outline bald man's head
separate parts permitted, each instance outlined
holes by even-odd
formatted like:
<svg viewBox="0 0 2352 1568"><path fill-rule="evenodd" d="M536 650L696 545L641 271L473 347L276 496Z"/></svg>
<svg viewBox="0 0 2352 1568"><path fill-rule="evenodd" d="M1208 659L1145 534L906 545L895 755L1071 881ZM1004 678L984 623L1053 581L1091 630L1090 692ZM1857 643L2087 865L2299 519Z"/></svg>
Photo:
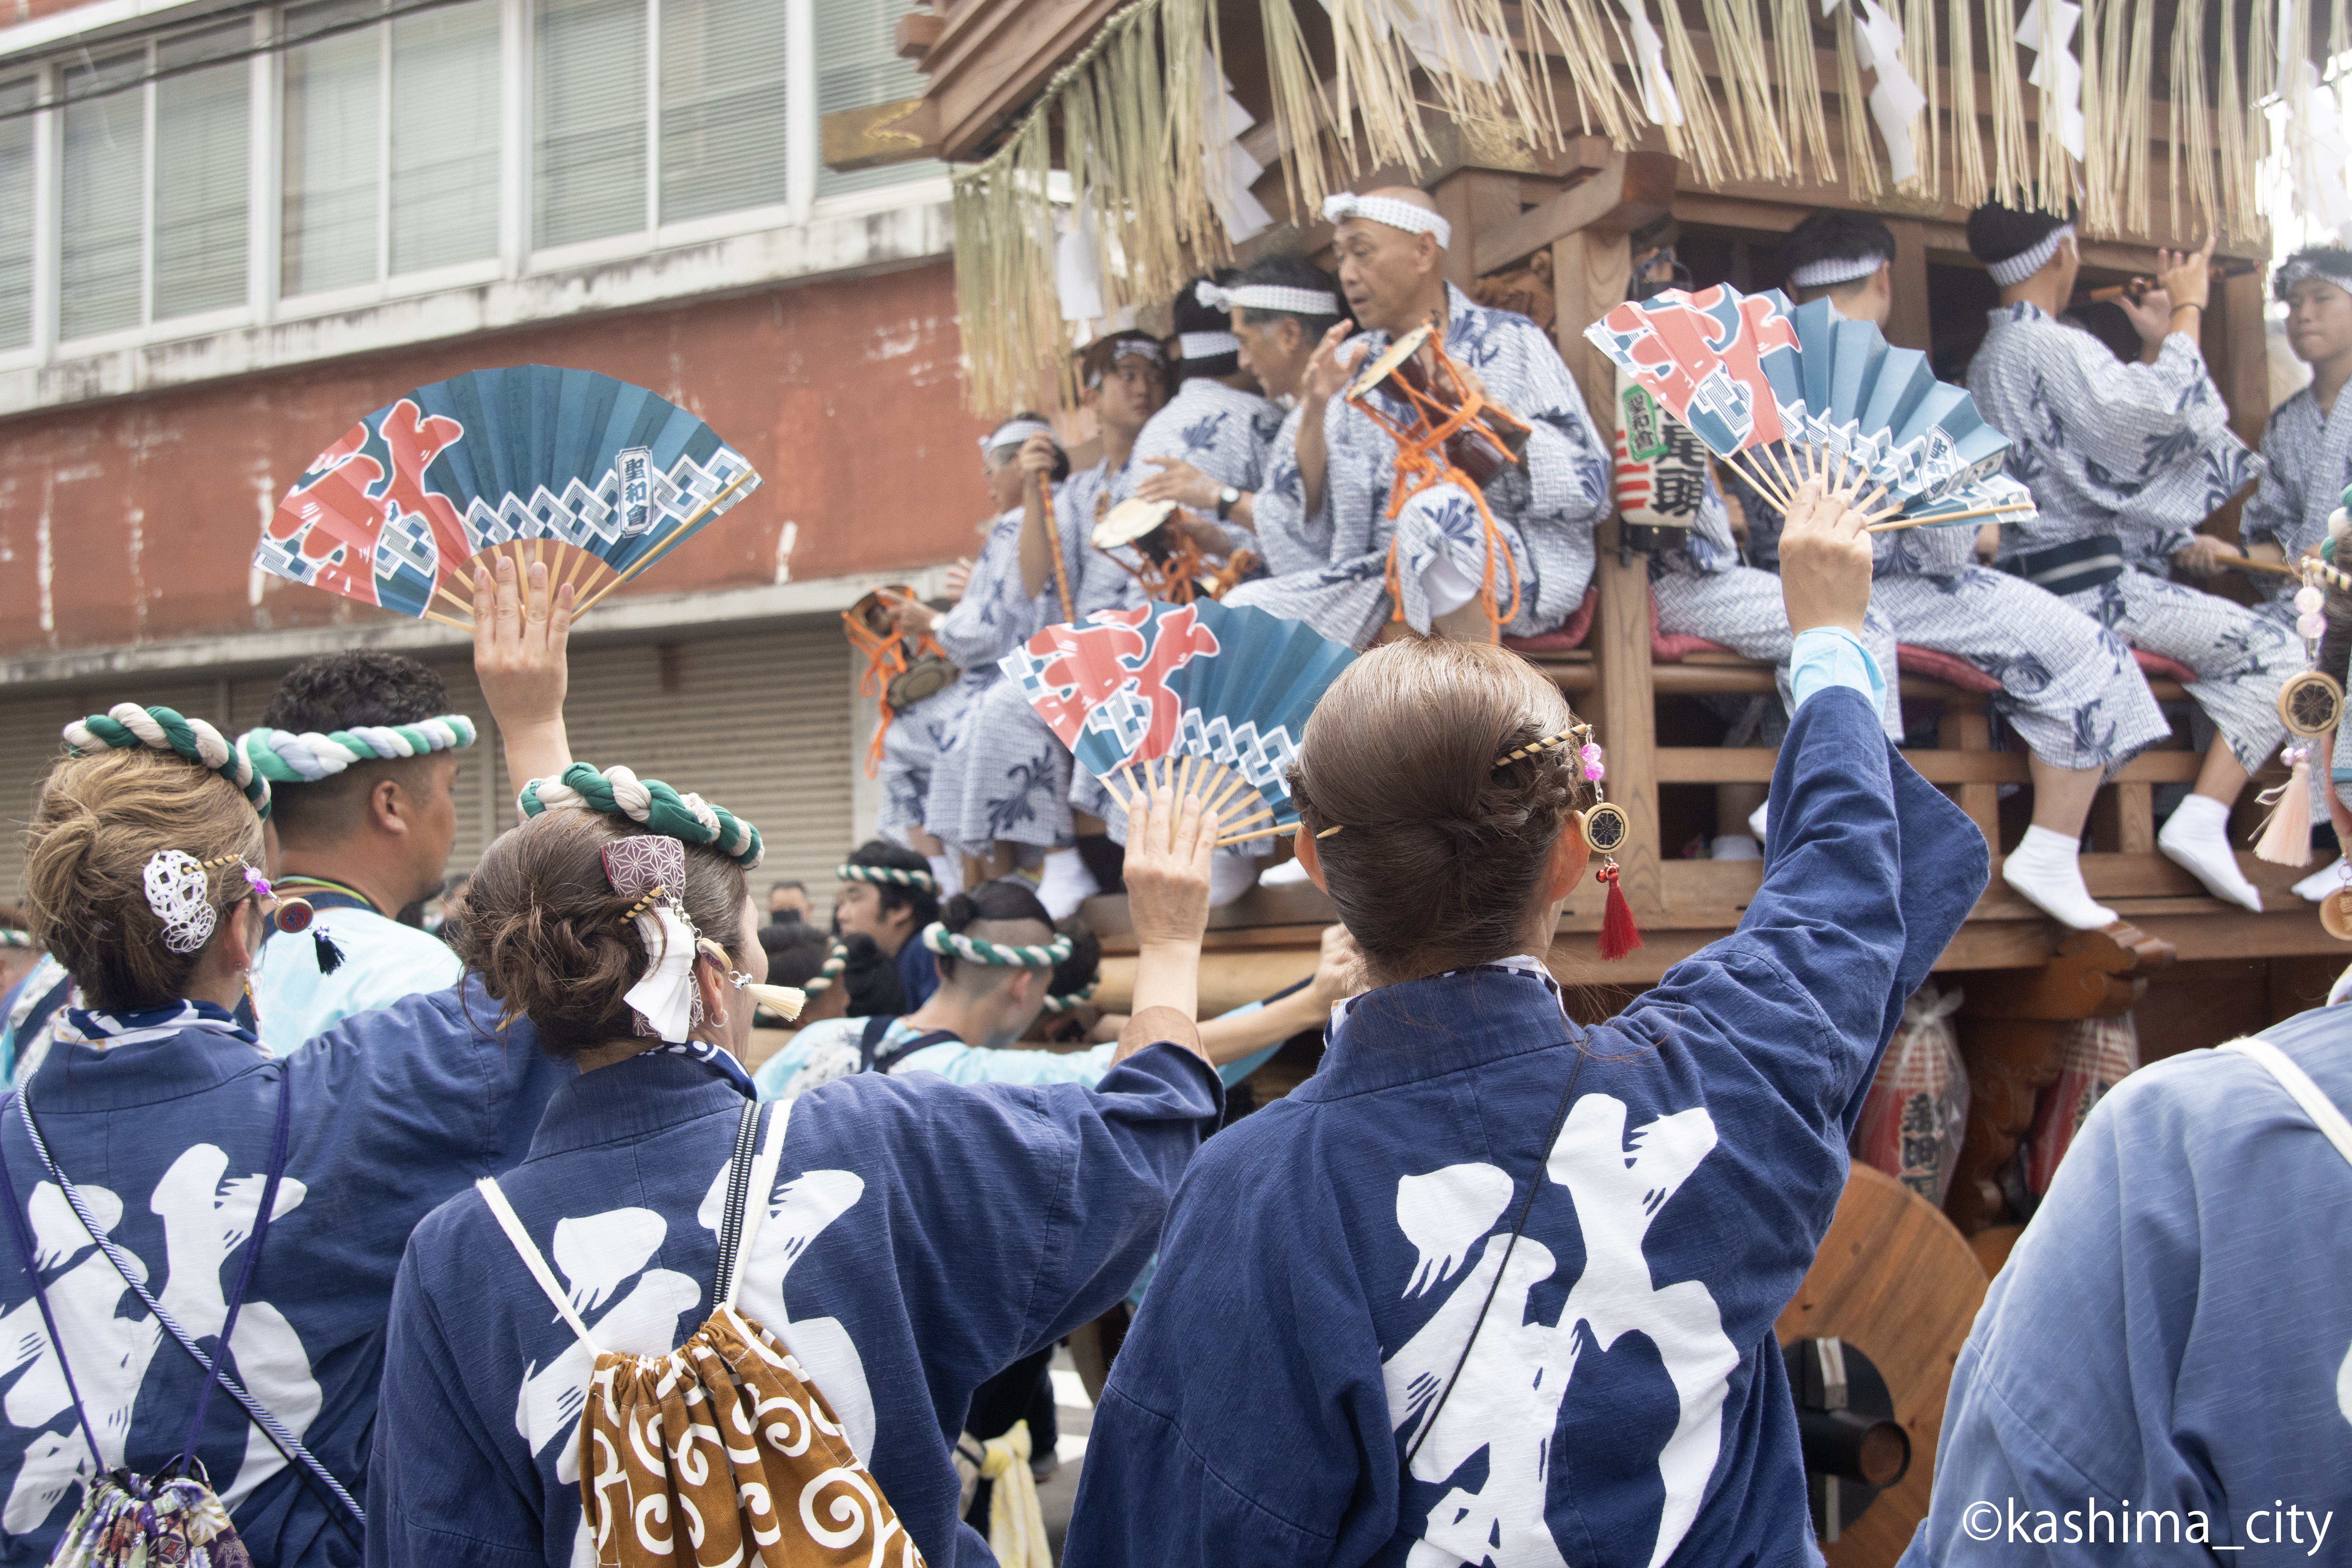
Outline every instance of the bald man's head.
<svg viewBox="0 0 2352 1568"><path fill-rule="evenodd" d="M1444 310L1444 247L1435 232L1410 232L1360 213L1341 219L1334 234L1334 247L1339 260L1338 278L1353 314L1364 328L1398 334ZM1363 193L1364 199L1392 203L1435 216L1438 205L1426 193L1413 187L1390 187Z"/></svg>

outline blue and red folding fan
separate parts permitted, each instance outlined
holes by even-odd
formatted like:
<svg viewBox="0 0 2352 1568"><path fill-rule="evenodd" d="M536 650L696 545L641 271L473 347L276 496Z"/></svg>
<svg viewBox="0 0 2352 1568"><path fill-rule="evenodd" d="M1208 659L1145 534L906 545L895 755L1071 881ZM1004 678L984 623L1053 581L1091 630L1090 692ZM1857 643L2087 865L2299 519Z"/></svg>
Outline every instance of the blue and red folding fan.
<svg viewBox="0 0 2352 1568"><path fill-rule="evenodd" d="M1694 295L1676 289L1618 307L1587 329L1586 337L1769 498L1782 501L1807 478L1861 482L1881 527L1935 525L1995 516L2014 522L2034 515L2021 487L1999 479L2011 442L1982 418L1967 389L1938 381L1922 352L1891 347L1874 322L1842 319L1827 299L1795 307L1779 290L1750 296L1724 284Z"/></svg>
<svg viewBox="0 0 2352 1568"><path fill-rule="evenodd" d="M652 564L758 487L760 476L703 421L646 390L592 372L534 365L477 371L415 390L364 417L308 467L266 526L254 563L267 572L407 616L470 624L473 563L499 551L550 564L553 582L572 584L581 611Z"/></svg>
<svg viewBox="0 0 2352 1568"><path fill-rule="evenodd" d="M1267 837L1294 828L1299 817L1286 780L1314 705L1355 654L1299 622L1203 598L1182 605L1154 602L1133 609L1097 611L1080 623L1048 626L999 664L1084 767L1107 782L1139 766L1148 779L1176 773L1181 788L1194 790L1221 818L1221 845Z"/></svg>

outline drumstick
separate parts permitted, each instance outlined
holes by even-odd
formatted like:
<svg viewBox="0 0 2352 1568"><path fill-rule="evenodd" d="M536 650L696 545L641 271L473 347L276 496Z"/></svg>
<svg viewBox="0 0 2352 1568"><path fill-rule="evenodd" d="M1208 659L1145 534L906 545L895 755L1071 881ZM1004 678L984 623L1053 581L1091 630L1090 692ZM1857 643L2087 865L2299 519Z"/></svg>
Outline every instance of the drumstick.
<svg viewBox="0 0 2352 1568"><path fill-rule="evenodd" d="M2273 563L2250 557L2222 558L2216 564L2227 569L2301 578L2302 573L2298 568L2281 563Z"/></svg>

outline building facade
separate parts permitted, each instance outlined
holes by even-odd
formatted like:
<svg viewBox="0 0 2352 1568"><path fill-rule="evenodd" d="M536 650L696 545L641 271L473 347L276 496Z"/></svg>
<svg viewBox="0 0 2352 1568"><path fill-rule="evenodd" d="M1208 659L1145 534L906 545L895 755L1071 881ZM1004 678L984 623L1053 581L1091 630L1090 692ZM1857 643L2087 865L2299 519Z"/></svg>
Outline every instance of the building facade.
<svg viewBox="0 0 2352 1568"><path fill-rule="evenodd" d="M489 735L462 635L260 574L249 563L263 522L310 460L361 416L412 388L475 368L530 363L591 369L646 386L701 416L760 468L763 486L682 549L599 606L578 629L572 719L578 754L693 786L758 821L772 845L769 872L819 881L872 816L855 766L872 712L861 703L836 614L878 581L935 584L987 510L961 393L945 171L934 163L837 174L818 162L819 116L909 96L919 80L894 51L891 0L337 0L287 5L222 0L1 1L0 146L0 899L16 896L20 825L66 720L125 700L168 703L235 730L256 722L279 672L303 655L361 645L400 648L436 665ZM469 808L453 876L509 817L513 787L485 744L465 764Z"/></svg>

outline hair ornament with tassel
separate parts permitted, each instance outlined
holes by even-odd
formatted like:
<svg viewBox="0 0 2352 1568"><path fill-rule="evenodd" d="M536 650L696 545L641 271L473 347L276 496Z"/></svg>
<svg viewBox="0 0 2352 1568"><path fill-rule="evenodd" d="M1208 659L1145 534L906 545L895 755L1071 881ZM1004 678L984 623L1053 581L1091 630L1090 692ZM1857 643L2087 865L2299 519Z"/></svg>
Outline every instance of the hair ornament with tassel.
<svg viewBox="0 0 2352 1568"><path fill-rule="evenodd" d="M2258 801L2273 808L2254 847L2256 857L2273 863L2301 868L2311 860L2311 762L2321 740L2334 731L2343 717L2345 698L2342 685L2327 671L2318 668L2318 646L2326 630L2325 581L2344 589L2343 574L2320 561L2307 559L2301 563L2304 583L2294 597L2298 626L2314 667L2289 679L2280 689L2277 710L2291 736L2280 753L2291 771L2286 784L2261 793Z"/></svg>
<svg viewBox="0 0 2352 1568"><path fill-rule="evenodd" d="M1631 826L1622 808L1604 799L1601 787L1606 773L1604 754L1589 722L1578 722L1560 731L1507 752L1494 763L1497 769L1543 752L1573 744L1580 774L1594 789L1597 803L1582 815L1582 832L1589 848L1604 861L1594 879L1607 889L1598 950L1602 961L1616 961L1644 943L1622 887L1621 871L1613 854L1628 838Z"/></svg>

